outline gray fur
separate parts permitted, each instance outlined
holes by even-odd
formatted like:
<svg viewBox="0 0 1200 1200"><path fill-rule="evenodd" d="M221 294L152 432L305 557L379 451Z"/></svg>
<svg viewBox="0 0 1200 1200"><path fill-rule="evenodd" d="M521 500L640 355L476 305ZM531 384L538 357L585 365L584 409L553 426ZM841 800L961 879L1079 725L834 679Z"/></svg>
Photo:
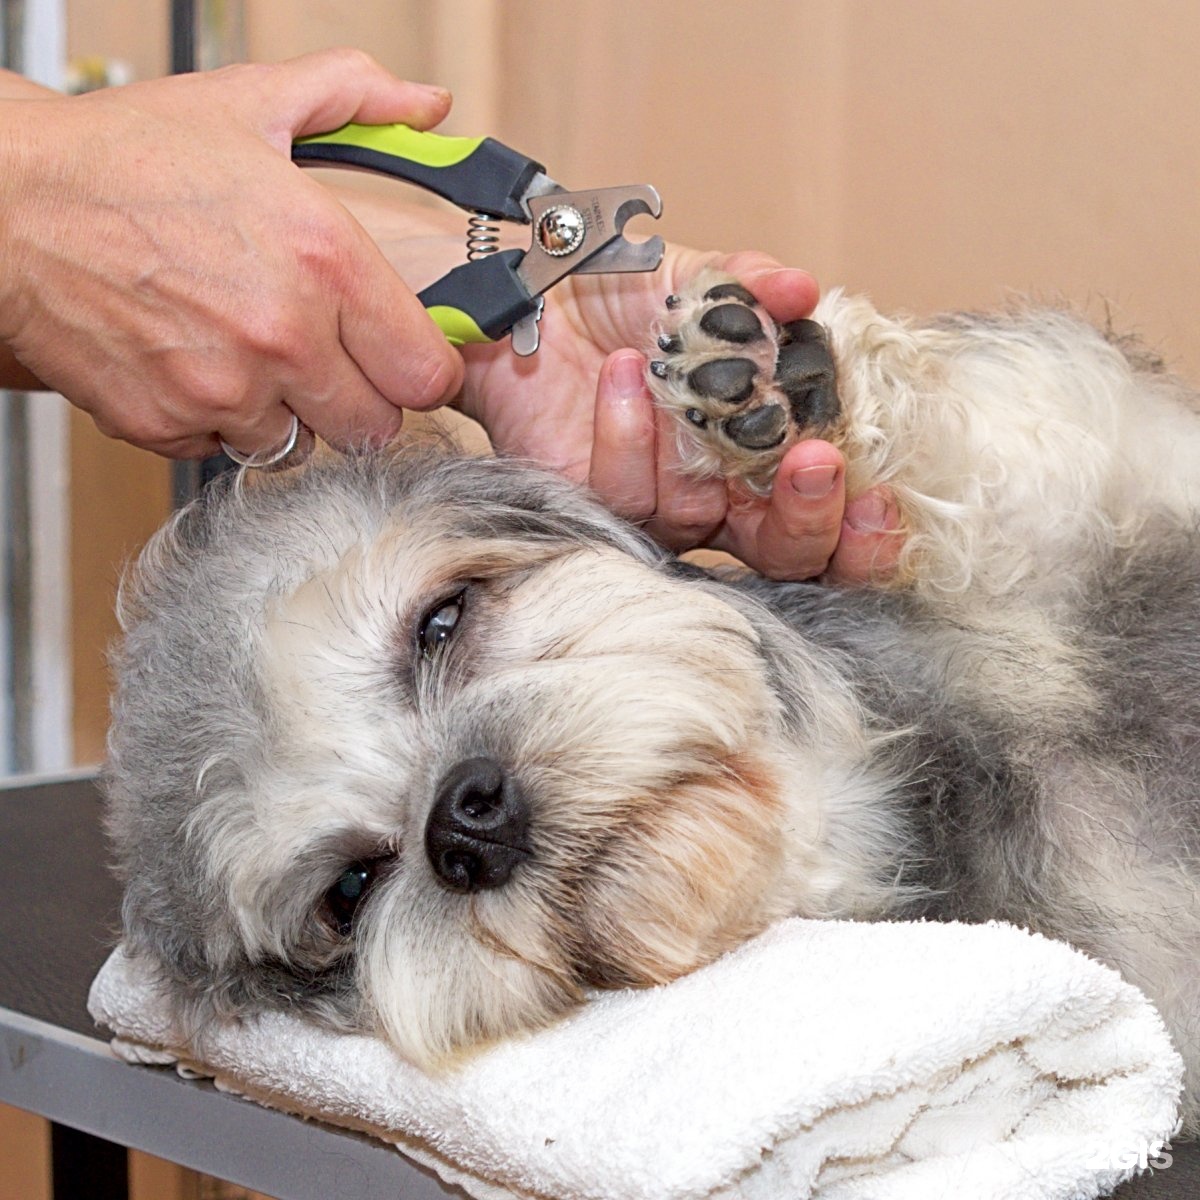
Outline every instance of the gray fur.
<svg viewBox="0 0 1200 1200"><path fill-rule="evenodd" d="M947 646L945 619L920 601L899 593L836 590L809 584L778 584L745 575L730 582L782 617L801 636L842 653L847 674L880 729L893 733L881 749L889 773L905 781L894 797L905 806L916 857L897 864L903 878L918 886L919 901L898 906L897 915L970 920L1003 919L1082 942L1104 956L1101 932L1091 944L1079 936L1080 914L1064 917L1053 848L1056 781L1081 769L1117 781L1137 780L1154 802L1137 816L1146 851L1163 864L1182 864L1200 886L1200 531L1163 525L1135 549L1116 550L1083 578L1074 609L1059 613L1060 633L1081 656L1095 705L1065 702L1053 713L1040 706L1024 711L1021 696L992 695L986 705L949 697L944 683L960 654L977 652L979 630L959 628ZM995 638L987 653L1020 658L1032 653L1016 635ZM1133 914L1106 913L1103 920L1129 919Z"/></svg>
<svg viewBox="0 0 1200 1200"><path fill-rule="evenodd" d="M412 451L327 461L291 475L213 488L158 536L124 586L107 783L110 828L126 890L124 924L130 946L154 960L197 1034L210 1018L291 1006L341 1028L393 1031L399 1021L364 963L399 912L419 924L411 985L447 964L446 1004L460 1005L450 1048L544 1021L578 1002L586 985L656 981L646 958L682 913L624 912L625 881L662 874L664 898L705 890L696 943L663 978L696 964L781 914L1010 920L1068 940L1118 967L1156 999L1190 1065L1190 1119L1196 1121L1200 857L1200 537L1192 511L1147 513L1135 539L1090 540L1047 586L1032 573L1014 595L961 604L916 590L852 592L700 570L673 560L574 487L522 464ZM400 534L425 550L393 565L400 584L431 569L426 559L462 551L476 566L402 612L388 592L359 596L392 632L340 661L339 674L304 676L368 715L313 769L290 724L301 710L267 665L280 646L270 625L306 585ZM482 754L506 764L531 800L532 855L500 897L445 897L413 848L438 781L452 764ZM745 788L750 806L785 801L789 830L839 769L831 830L799 849L839 884L818 896L788 874L782 837L748 840L740 883L688 876L689 835L657 841L678 788ZM660 675L720 644L716 667L664 687L662 706L683 713L705 679L729 690L729 719L747 727L726 757L685 723L631 766L618 737L587 741L607 713L637 734ZM414 649L414 619L449 586L474 589L458 657L430 665ZM322 914L322 898L349 862L383 862L353 937L339 936ZM591 592L567 596L556 570L572 563L613 592L600 643L585 645ZM321 784L329 774L329 821L286 813L288 788ZM511 988L518 1015L489 1016L497 964L527 973ZM295 845L292 857L257 877L241 844ZM358 648L354 611L329 594L330 635ZM713 835L713 855L742 832L735 816ZM499 955L480 979L470 973L484 949ZM517 602L534 594L547 631ZM752 673L762 674L764 701L746 697ZM640 957L624 946L650 925ZM621 784L609 811L591 802ZM596 707L580 689L604 690Z"/></svg>
<svg viewBox="0 0 1200 1200"><path fill-rule="evenodd" d="M130 947L157 962L198 1029L213 1013L226 1016L281 1005L295 1006L347 1029L362 1026L347 961L352 948L332 938L316 917L323 881L374 846L350 843L318 847L274 886L278 904L299 914L280 924L295 931L281 957L248 957L234 927L223 885L206 867L204 837L188 821L206 795L245 787L271 752L273 707L259 685L253 658L268 603L381 530L396 514L453 513L458 535L573 545L605 542L647 561L659 561L662 552L557 478L492 460L458 459L438 452L413 450L401 456L350 456L289 477L283 487L251 487L235 476L217 482L172 520L123 580L119 608L125 635L110 657L116 680L105 774L109 828L124 885L123 923ZM385 663L379 665L379 687L398 685Z"/></svg>

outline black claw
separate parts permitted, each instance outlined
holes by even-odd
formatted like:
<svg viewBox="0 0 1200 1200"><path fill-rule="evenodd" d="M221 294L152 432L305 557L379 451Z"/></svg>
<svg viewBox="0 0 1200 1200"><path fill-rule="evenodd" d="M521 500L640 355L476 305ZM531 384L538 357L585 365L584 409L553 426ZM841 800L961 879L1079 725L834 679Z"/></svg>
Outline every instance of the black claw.
<svg viewBox="0 0 1200 1200"><path fill-rule="evenodd" d="M704 428L707 424L707 418L697 408L688 408L684 413L685 418L694 425L700 428Z"/></svg>
<svg viewBox="0 0 1200 1200"><path fill-rule="evenodd" d="M704 300L708 301L724 299L730 299L737 300L746 305L753 306L758 302L753 294L740 284L730 282L717 285L705 292Z"/></svg>
<svg viewBox="0 0 1200 1200"><path fill-rule="evenodd" d="M667 353L675 354L681 352L683 347L681 338L675 335L661 334L657 339L657 344L659 349Z"/></svg>
<svg viewBox="0 0 1200 1200"><path fill-rule="evenodd" d="M738 445L749 450L766 450L778 445L787 434L787 415L783 407L777 404L769 404L730 418L724 422L724 431Z"/></svg>
<svg viewBox="0 0 1200 1200"><path fill-rule="evenodd" d="M741 358L729 358L709 361L691 371L687 378L688 385L697 395L731 404L744 403L753 394L756 365L752 360Z"/></svg>
<svg viewBox="0 0 1200 1200"><path fill-rule="evenodd" d="M832 424L840 414L840 403L837 391L835 364L823 335L820 340L795 341L780 348L776 369L776 381L787 398L793 421L800 427L823 427Z"/></svg>
<svg viewBox="0 0 1200 1200"><path fill-rule="evenodd" d="M748 344L763 340L766 335L754 310L739 303L726 303L709 309L700 320L699 327L706 334L725 341L738 344Z"/></svg>
<svg viewBox="0 0 1200 1200"><path fill-rule="evenodd" d="M649 365L650 372L656 377L664 380L668 374L668 366L664 361L658 360L652 360Z"/></svg>
<svg viewBox="0 0 1200 1200"><path fill-rule="evenodd" d="M665 304L668 310L672 310L678 307L682 302L681 297L675 294L671 294L666 297Z"/></svg>

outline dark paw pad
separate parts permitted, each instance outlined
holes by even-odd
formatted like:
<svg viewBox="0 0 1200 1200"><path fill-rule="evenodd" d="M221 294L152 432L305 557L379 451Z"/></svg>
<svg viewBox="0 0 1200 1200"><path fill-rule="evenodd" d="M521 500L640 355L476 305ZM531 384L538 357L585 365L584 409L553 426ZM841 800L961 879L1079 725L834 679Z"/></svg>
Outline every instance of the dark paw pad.
<svg viewBox="0 0 1200 1200"><path fill-rule="evenodd" d="M650 362L648 382L660 405L679 418L681 458L688 472L701 477L715 475L742 480L750 489L767 495L775 472L788 446L803 437L836 436L840 413L834 362L823 326L811 320L796 321L778 329L747 288L731 280L713 280L711 276L667 301L668 311L656 338L662 357Z"/></svg>
<svg viewBox="0 0 1200 1200"><path fill-rule="evenodd" d="M792 419L799 427L825 426L834 422L840 413L835 366L823 328L812 321L803 321L784 327L783 334L794 338L781 344L776 367L776 383L787 399ZM794 330L794 326L804 326L801 330Z"/></svg>
<svg viewBox="0 0 1200 1200"><path fill-rule="evenodd" d="M735 344L748 344L764 340L766 335L755 312L741 303L719 304L705 313L699 323L700 330L712 337Z"/></svg>
<svg viewBox="0 0 1200 1200"><path fill-rule="evenodd" d="M757 367L753 361L745 358L713 359L692 370L687 377L688 386L698 396L731 404L740 404L748 400L753 392Z"/></svg>
<svg viewBox="0 0 1200 1200"><path fill-rule="evenodd" d="M736 445L748 450L763 450L770 449L780 444L787 432L787 414L781 405L769 404L729 418L724 424L725 432Z"/></svg>

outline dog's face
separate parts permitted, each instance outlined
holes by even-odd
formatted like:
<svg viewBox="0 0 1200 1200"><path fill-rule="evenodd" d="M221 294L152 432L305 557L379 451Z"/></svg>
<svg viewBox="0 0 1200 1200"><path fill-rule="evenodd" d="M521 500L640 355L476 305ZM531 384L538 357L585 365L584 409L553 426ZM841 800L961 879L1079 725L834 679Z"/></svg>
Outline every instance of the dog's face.
<svg viewBox="0 0 1200 1200"><path fill-rule="evenodd" d="M299 483L248 489L189 513L150 548L126 594L109 769L110 823L127 883L127 938L155 958L194 1018L290 1004L346 1028L378 1030L416 1062L442 1062L464 1046L543 1023L578 1001L585 987L658 983L695 968L779 916L783 813L776 745L781 716L754 627L713 588L676 577L637 536L556 480L500 463L451 460L315 468Z"/></svg>

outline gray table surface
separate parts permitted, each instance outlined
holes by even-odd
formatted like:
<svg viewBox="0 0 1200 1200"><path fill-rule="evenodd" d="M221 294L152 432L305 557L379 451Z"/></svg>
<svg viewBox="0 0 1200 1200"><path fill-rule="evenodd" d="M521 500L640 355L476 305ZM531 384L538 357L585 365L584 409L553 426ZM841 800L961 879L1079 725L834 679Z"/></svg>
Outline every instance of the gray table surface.
<svg viewBox="0 0 1200 1200"><path fill-rule="evenodd" d="M173 1069L132 1067L116 1059L85 1009L89 984L116 941L120 891L107 868L97 788L87 777L0 789L0 1075L0 1100L63 1124L286 1200L428 1200L463 1195L391 1148L364 1136L284 1115L218 1091L208 1082L181 1079Z"/></svg>
<svg viewBox="0 0 1200 1200"><path fill-rule="evenodd" d="M0 787L0 1069L0 1100L64 1124L286 1200L426 1200L462 1194L392 1149L366 1137L281 1114L215 1090L210 1083L182 1079L170 1068L134 1068L116 1060L86 1011L87 988L118 937L119 888L107 870L98 789L89 777L77 777ZM1173 1146L1171 1167L1129 1182L1115 1193L1119 1200L1200 1200L1200 1144Z"/></svg>

